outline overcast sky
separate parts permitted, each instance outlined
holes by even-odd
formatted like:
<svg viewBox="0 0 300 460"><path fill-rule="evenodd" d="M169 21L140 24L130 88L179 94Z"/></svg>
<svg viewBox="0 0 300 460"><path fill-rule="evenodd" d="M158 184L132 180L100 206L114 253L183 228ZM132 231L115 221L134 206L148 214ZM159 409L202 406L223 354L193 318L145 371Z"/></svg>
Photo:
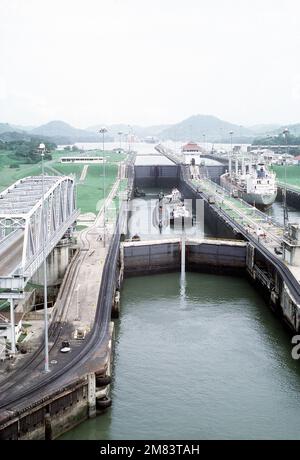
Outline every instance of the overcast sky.
<svg viewBox="0 0 300 460"><path fill-rule="evenodd" d="M300 122L300 0L0 0L0 122L36 125L55 119L61 119L81 128L94 124L126 122L145 125L177 122L193 114L211 114L232 122L245 125L261 123L281 123Z"/></svg>

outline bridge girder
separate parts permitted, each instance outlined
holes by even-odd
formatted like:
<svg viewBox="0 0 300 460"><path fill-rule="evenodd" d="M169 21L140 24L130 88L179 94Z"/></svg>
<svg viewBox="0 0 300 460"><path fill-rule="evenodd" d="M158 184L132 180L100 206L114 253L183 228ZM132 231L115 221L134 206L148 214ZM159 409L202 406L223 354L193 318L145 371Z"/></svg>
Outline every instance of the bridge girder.
<svg viewBox="0 0 300 460"><path fill-rule="evenodd" d="M74 178L64 176L44 176L44 213L43 215L42 176L35 176L22 179L11 186L0 194L0 249L20 234L23 239L21 262L13 274L29 280L41 264L78 217L79 212L76 208L76 199ZM43 243L43 233L46 237ZM27 196L27 200L23 198Z"/></svg>

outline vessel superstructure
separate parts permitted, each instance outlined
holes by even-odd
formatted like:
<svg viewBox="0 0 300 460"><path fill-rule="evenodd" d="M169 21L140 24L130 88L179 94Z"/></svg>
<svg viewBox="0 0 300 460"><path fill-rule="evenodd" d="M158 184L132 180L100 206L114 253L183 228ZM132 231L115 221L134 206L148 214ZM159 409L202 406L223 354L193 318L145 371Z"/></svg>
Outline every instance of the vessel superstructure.
<svg viewBox="0 0 300 460"><path fill-rule="evenodd" d="M269 170L263 158L256 161L251 160L246 162L244 158L235 158L235 171L232 167L232 157L229 160L229 171L222 175L220 179L221 186L230 191L234 197L243 199L250 204L264 210L270 207L275 201L277 194L276 174Z"/></svg>

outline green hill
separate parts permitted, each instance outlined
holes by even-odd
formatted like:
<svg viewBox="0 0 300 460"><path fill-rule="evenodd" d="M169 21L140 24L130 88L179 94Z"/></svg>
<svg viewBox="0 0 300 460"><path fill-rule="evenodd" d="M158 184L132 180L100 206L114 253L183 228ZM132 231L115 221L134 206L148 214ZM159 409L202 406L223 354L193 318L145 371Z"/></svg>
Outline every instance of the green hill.
<svg viewBox="0 0 300 460"><path fill-rule="evenodd" d="M63 143L88 142L98 142L101 140L99 135L95 133L80 129L72 127L72 126L62 121L52 121L48 123L33 129L30 133L37 136L44 136L50 138L57 143Z"/></svg>
<svg viewBox="0 0 300 460"><path fill-rule="evenodd" d="M158 137L163 140L169 139L182 141L191 139L201 141L204 134L207 140L216 142L217 141L228 141L230 132L233 131L235 139L243 137L253 137L253 133L250 129L224 121L216 117L208 115L194 115L184 120L165 129L158 134Z"/></svg>

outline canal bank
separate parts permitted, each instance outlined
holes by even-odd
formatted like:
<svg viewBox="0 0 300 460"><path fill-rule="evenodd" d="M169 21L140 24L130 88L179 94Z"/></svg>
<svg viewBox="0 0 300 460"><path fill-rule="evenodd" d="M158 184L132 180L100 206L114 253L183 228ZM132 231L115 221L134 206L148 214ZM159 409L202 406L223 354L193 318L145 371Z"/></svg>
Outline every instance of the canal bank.
<svg viewBox="0 0 300 460"><path fill-rule="evenodd" d="M93 420L89 420L63 436L62 439L207 439L215 438L232 439L284 439L299 438L298 425L300 418L300 372L299 363L291 358L290 337L266 306L263 300L246 279L203 274L187 273L184 290L180 284L180 273L132 278L125 281L122 292L121 315L116 324L115 360L112 389L112 408L104 415Z"/></svg>

